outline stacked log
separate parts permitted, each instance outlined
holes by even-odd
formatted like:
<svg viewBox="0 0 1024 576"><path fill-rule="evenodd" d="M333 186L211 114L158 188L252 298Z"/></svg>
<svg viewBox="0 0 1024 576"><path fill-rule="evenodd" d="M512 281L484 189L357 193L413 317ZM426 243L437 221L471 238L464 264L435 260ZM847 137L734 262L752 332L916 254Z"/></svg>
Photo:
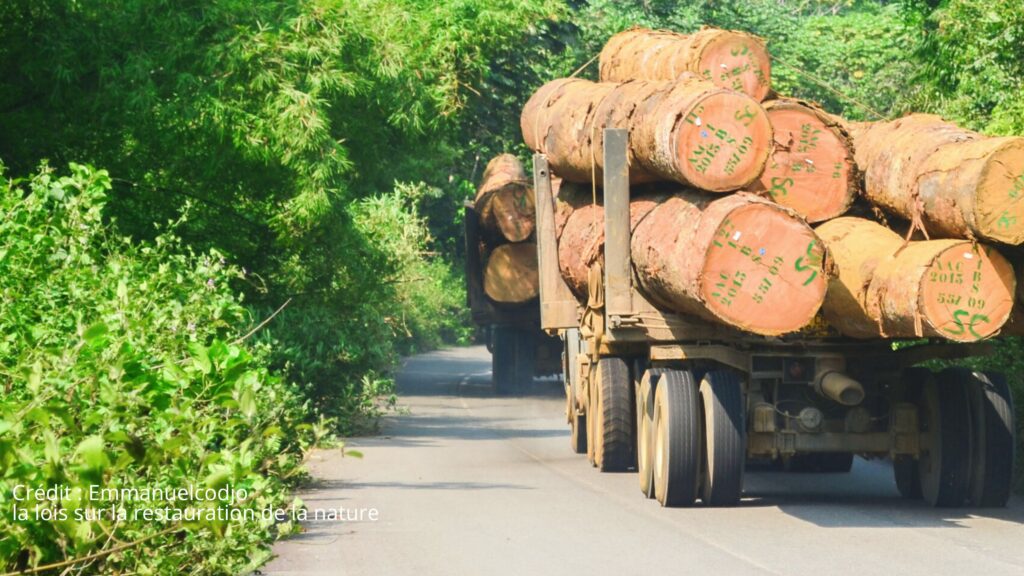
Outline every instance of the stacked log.
<svg viewBox="0 0 1024 576"><path fill-rule="evenodd" d="M979 239L1014 245L1024 243L1024 137L988 137L960 128L933 115L914 114L894 121L857 125L852 128L858 165L865 174L865 194L868 200L887 211L910 220L919 220L929 234L942 237Z"/></svg>
<svg viewBox="0 0 1024 576"><path fill-rule="evenodd" d="M775 202L793 209L810 223L817 223L837 217L848 211L858 194L859 176L849 135L842 121L808 102L786 98L768 101L764 106L773 128L774 144L772 155L764 171L754 188L770 196Z"/></svg>
<svg viewBox="0 0 1024 576"><path fill-rule="evenodd" d="M520 304L537 298L539 291L539 282L537 256L537 246L533 241L500 245L492 250L488 256L483 275L485 293L495 302L503 304Z"/></svg>
<svg viewBox="0 0 1024 576"><path fill-rule="evenodd" d="M560 272L580 300L587 299L593 270L603 262L604 208L594 183L603 181L605 128L627 129L630 184L630 242L635 288L658 309L702 318L768 337L795 332L821 319L842 336L861 339L934 337L968 343L1007 333L1024 333L1024 291L1010 262L990 244L1024 245L1024 137L991 138L958 127L935 116L915 114L894 121L850 124L809 102L779 97L759 105L770 92L770 65L763 41L741 33L707 29L691 35L636 29L613 36L601 53L600 83L569 77L543 85L524 107L520 125L527 146L546 155L553 172L566 180L555 200L555 228ZM891 225L873 222L884 213L896 216ZM1015 261L1024 273L1024 256Z"/></svg>
<svg viewBox="0 0 1024 576"><path fill-rule="evenodd" d="M879 224L861 218L846 217L834 219L815 229L831 255L837 274L830 282L822 310L828 323L845 335L857 338L878 338L943 337L955 341L972 342L997 334L1010 316L1016 288L1014 270L1007 260L993 249L964 240L953 239L906 242L895 233Z"/></svg>
<svg viewBox="0 0 1024 576"><path fill-rule="evenodd" d="M485 295L498 304L521 304L538 297L539 285L536 244L532 241L535 227L535 201L533 191L522 164L512 154L501 154L488 162L474 204L482 234L481 256L485 259L482 282Z"/></svg>
<svg viewBox="0 0 1024 576"><path fill-rule="evenodd" d="M602 82L623 82L636 79L649 80L674 80L687 71L721 87L745 93L760 102L766 98L771 88L770 57L762 39L742 32L705 28L693 34L685 35L672 32L635 28L615 35L609 40L600 54L600 78Z"/></svg>
<svg viewBox="0 0 1024 576"><path fill-rule="evenodd" d="M490 238L498 241L521 242L532 236L535 224L535 211L533 191L523 167L517 158L510 154L501 154L488 162L475 198L474 207L480 218L481 227Z"/></svg>
<svg viewBox="0 0 1024 576"><path fill-rule="evenodd" d="M690 314L762 335L771 336L793 332L806 326L815 316L825 296L824 247L812 230L796 213L751 194L740 193L716 199L692 190L677 190L672 193L634 195L630 202L631 248L638 287L652 302L667 310ZM582 299L586 293L590 267L601 261L604 239L603 207L591 203L574 210L568 218L558 246L560 267L569 287Z"/></svg>
<svg viewBox="0 0 1024 576"><path fill-rule="evenodd" d="M771 149L771 127L764 109L748 95L717 87L690 74L673 81L630 81L619 84L597 83L575 78L560 79L545 84L528 100L521 117L521 127L525 142L531 149L546 154L553 172L567 180L581 182L601 181L603 174L603 133L605 128L624 128L629 130L629 160L631 182L672 181L709 191L721 192L738 190L757 179L764 167Z"/></svg>

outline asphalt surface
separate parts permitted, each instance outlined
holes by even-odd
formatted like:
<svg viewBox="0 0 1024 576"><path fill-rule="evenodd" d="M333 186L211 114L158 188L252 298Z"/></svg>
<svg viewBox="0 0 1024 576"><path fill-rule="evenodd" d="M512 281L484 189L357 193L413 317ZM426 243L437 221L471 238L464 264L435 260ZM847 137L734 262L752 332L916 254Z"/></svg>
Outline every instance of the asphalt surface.
<svg viewBox="0 0 1024 576"><path fill-rule="evenodd" d="M437 352L408 359L398 381L404 413L387 418L382 436L351 440L347 446L364 452L364 459L342 458L337 451L315 453L310 466L315 483L299 495L311 510L341 511L342 520L308 522L303 533L274 546L276 557L261 573L272 575L525 575L556 574L623 575L656 574L976 575L1024 574L1024 504L1019 498L1002 510L934 510L921 503L899 499L888 463L857 460L850 474L799 474L748 470L742 504L732 509L665 509L640 494L635 473L601 474L570 450L560 381L539 380L519 397L495 397L490 390L490 355L481 347Z"/></svg>

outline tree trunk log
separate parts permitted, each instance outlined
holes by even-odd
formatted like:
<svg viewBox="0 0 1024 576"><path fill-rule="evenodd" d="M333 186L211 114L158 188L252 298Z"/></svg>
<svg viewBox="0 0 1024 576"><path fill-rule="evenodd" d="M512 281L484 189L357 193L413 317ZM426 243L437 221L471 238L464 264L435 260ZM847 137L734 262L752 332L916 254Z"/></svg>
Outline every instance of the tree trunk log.
<svg viewBox="0 0 1024 576"><path fill-rule="evenodd" d="M488 163L475 199L475 209L480 216L481 226L490 240L495 241L521 242L529 238L533 233L535 225L535 201L533 191L523 166L516 157L510 154L500 154Z"/></svg>
<svg viewBox="0 0 1024 576"><path fill-rule="evenodd" d="M489 255L483 272L484 292L497 303L510 304L524 303L537 298L539 291L539 282L536 244L532 242L522 242L511 244L504 244L493 249Z"/></svg>
<svg viewBox="0 0 1024 576"><path fill-rule="evenodd" d="M894 121L854 125L851 129L854 137L857 163L865 173L865 195L873 204L907 219L914 219L917 214L930 236L983 239L1014 245L1024 244L1024 137L987 137L958 127L932 115L915 114Z"/></svg>
<svg viewBox="0 0 1024 576"><path fill-rule="evenodd" d="M769 94L771 86L770 57L762 39L742 32L706 28L689 35L636 28L613 35L600 53L600 78L602 82L622 82L630 80L674 80L685 72L690 72L718 86L746 93L757 101L762 101Z"/></svg>
<svg viewBox="0 0 1024 576"><path fill-rule="evenodd" d="M737 190L753 182L763 170L771 148L771 127L764 109L749 96L717 87L692 75L685 75L674 82L633 81L620 84L595 83L580 79L559 79L544 85L528 101L520 118L525 143L533 150L546 154L553 171L566 180L581 182L601 181L603 174L603 129L608 128L627 128L630 134L628 150L631 182L669 180L716 192Z"/></svg>
<svg viewBox="0 0 1024 576"><path fill-rule="evenodd" d="M897 234L874 222L856 218L839 218L819 226L817 232L825 243L838 271L838 276L831 281L823 310L827 321L843 334L859 338L887 337L891 338L940 337L962 342L972 342L995 335L1009 318L1014 298L1016 282L1012 265L995 250L966 240L940 240L904 242Z"/></svg>
<svg viewBox="0 0 1024 576"><path fill-rule="evenodd" d="M767 193L775 202L793 209L812 224L840 216L850 208L858 193L859 174L855 163L853 149L848 133L842 122L810 103L792 99L777 99L763 104L772 124L775 146L765 170L753 188L758 191Z"/></svg>
<svg viewBox="0 0 1024 576"><path fill-rule="evenodd" d="M639 195L630 201L632 259L639 290L660 307L676 312L690 314L762 335L778 335L798 330L810 323L824 300L826 280L823 268L824 248L808 225L793 212L753 195L742 193L714 199L686 189L670 195ZM586 297L589 267L601 261L604 239L603 207L591 204L576 209L569 217L558 248L562 275L578 297Z"/></svg>

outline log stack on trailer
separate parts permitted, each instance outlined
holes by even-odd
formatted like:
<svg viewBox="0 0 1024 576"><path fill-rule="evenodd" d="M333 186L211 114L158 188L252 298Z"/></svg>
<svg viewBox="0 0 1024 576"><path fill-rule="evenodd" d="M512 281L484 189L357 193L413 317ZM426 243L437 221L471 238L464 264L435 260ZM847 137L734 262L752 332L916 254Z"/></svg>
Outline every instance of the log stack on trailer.
<svg viewBox="0 0 1024 576"><path fill-rule="evenodd" d="M557 369L557 352L550 344L556 342L539 331L537 247L535 243L535 199L531 183L520 161L512 154L501 154L488 161L474 201L466 206L467 295L474 321L486 330L493 361L492 370L495 389L501 393L507 393L530 381L535 374L548 373Z"/></svg>
<svg viewBox="0 0 1024 576"><path fill-rule="evenodd" d="M875 123L850 123L807 101L779 96L771 90L770 57L762 40L740 32L706 29L691 34L634 29L613 36L600 54L600 82L558 78L537 89L520 116L524 141L536 154L538 267L543 328L563 336L568 417L574 446L602 470L637 469L642 492L666 505L732 505L740 500L746 458L770 458L791 467L831 472L849 471L854 455L891 458L900 492L938 506L1005 505L1011 480L1005 460L1013 457L1012 404L1002 375L952 368L936 373L914 366L929 359L951 359L986 353L986 340L1022 330L1016 270L1024 268L1012 248L1024 243L1024 138L988 138L926 114ZM556 195L548 181L564 179Z"/></svg>

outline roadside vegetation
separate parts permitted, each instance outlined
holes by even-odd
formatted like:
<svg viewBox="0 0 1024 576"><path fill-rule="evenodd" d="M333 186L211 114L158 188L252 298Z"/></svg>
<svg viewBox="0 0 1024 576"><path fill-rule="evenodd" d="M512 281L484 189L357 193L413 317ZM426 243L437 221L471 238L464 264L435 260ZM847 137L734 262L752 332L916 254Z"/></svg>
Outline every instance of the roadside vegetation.
<svg viewBox="0 0 1024 576"><path fill-rule="evenodd" d="M12 0L0 6L0 249L0 566L5 572L56 563L99 574L235 574L264 561L271 539L292 529L288 522L262 522L14 521L11 491L15 485L235 486L250 490L242 509L289 508L288 488L301 474L302 453L329 433L349 434L373 429L377 416L395 402L390 373L400 355L471 339L462 293L460 214L488 157L506 150L527 158L517 127L521 105L542 81L572 73L588 62L612 33L636 25L691 31L703 24L747 30L770 39L776 88L855 119L890 117L912 109L930 111L991 134L1024 134L1024 14L1015 0L730 0L726 1L374 0L223 1L217 2ZM982 365L1002 369L1024 399L1024 349L1013 339ZM580 73L594 77L594 63Z"/></svg>

